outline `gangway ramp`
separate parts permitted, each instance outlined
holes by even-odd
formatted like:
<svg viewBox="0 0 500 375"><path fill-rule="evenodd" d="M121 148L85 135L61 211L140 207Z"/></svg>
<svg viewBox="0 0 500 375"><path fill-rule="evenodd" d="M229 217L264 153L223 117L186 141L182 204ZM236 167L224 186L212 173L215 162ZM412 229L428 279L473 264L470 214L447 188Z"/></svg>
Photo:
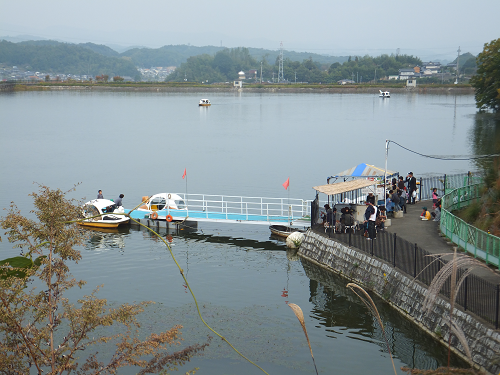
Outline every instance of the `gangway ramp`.
<svg viewBox="0 0 500 375"><path fill-rule="evenodd" d="M139 209L131 213L131 217L136 219L151 218L154 211L158 216L157 220L186 221L184 220L203 222L236 223L242 223L264 225L284 224L297 222L302 225L310 220L310 213L311 201L299 199L255 197L197 194L176 194L182 198L182 203L175 209L166 205L160 209L148 211Z"/></svg>

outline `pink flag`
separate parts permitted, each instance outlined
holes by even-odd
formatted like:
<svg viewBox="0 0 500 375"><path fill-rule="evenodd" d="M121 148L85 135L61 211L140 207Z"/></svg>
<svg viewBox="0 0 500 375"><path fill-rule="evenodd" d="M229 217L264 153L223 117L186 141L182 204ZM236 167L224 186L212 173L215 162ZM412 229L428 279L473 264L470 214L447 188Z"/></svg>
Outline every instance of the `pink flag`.
<svg viewBox="0 0 500 375"><path fill-rule="evenodd" d="M282 184L285 189L288 189L289 185L289 178L285 181L286 182Z"/></svg>
<svg viewBox="0 0 500 375"><path fill-rule="evenodd" d="M182 176L183 180L186 176L186 167Z"/></svg>

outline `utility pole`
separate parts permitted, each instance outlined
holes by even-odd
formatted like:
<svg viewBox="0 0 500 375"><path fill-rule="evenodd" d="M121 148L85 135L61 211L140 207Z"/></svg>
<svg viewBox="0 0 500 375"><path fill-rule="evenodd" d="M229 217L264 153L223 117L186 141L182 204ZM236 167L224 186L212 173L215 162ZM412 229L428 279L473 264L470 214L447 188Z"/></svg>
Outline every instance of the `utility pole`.
<svg viewBox="0 0 500 375"><path fill-rule="evenodd" d="M284 43L280 42L280 46L279 63L278 82L282 82L284 81L283 62L283 44Z"/></svg>
<svg viewBox="0 0 500 375"><path fill-rule="evenodd" d="M260 79L260 83L262 83L262 66L263 62L261 60L261 66Z"/></svg>
<svg viewBox="0 0 500 375"><path fill-rule="evenodd" d="M297 79L296 74L296 70L295 72L295 85L297 81L296 80Z"/></svg>
<svg viewBox="0 0 500 375"><path fill-rule="evenodd" d="M459 72L459 58L461 50L460 49L460 45L457 51L457 57L456 74L456 79L455 84L458 84Z"/></svg>

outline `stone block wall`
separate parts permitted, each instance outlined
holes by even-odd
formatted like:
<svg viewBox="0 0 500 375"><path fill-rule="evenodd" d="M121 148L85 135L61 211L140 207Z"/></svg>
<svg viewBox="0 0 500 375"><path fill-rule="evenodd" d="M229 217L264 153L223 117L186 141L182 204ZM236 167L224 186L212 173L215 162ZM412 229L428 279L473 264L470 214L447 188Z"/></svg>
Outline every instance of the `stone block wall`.
<svg viewBox="0 0 500 375"><path fill-rule="evenodd" d="M434 305L428 312L423 312L423 304L427 291L427 287L383 261L350 247L315 233L309 230L306 234L304 241L298 251L298 255L331 271L339 274L365 288L375 293L422 329L447 345L449 328L446 322L449 316L450 305L448 301L438 296ZM492 374L500 374L500 333L490 327L472 314L455 309L452 317L465 334L470 350L474 366L487 371ZM452 348L458 354L466 358L465 350L456 336L452 334Z"/></svg>

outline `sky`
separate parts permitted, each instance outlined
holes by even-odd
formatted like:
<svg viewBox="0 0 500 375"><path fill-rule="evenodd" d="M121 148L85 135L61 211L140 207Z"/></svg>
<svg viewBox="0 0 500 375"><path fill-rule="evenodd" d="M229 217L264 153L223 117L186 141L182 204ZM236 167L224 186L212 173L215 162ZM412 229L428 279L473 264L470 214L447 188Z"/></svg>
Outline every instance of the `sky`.
<svg viewBox="0 0 500 375"><path fill-rule="evenodd" d="M383 53L397 53L418 56L424 60L455 59L459 46L462 53L469 52L475 55L482 51L484 44L500 37L500 0L479 0L472 2L443 0L395 1L352 0L348 1L328 0L299 1L265 0L242 1L228 0L151 0L145 1L119 0L0 0L0 37L26 35L75 43L91 42L111 46L140 46L156 48L166 45L190 44L196 46L252 47L278 50L282 41L284 50L297 51L339 56L356 55L378 56Z"/></svg>

